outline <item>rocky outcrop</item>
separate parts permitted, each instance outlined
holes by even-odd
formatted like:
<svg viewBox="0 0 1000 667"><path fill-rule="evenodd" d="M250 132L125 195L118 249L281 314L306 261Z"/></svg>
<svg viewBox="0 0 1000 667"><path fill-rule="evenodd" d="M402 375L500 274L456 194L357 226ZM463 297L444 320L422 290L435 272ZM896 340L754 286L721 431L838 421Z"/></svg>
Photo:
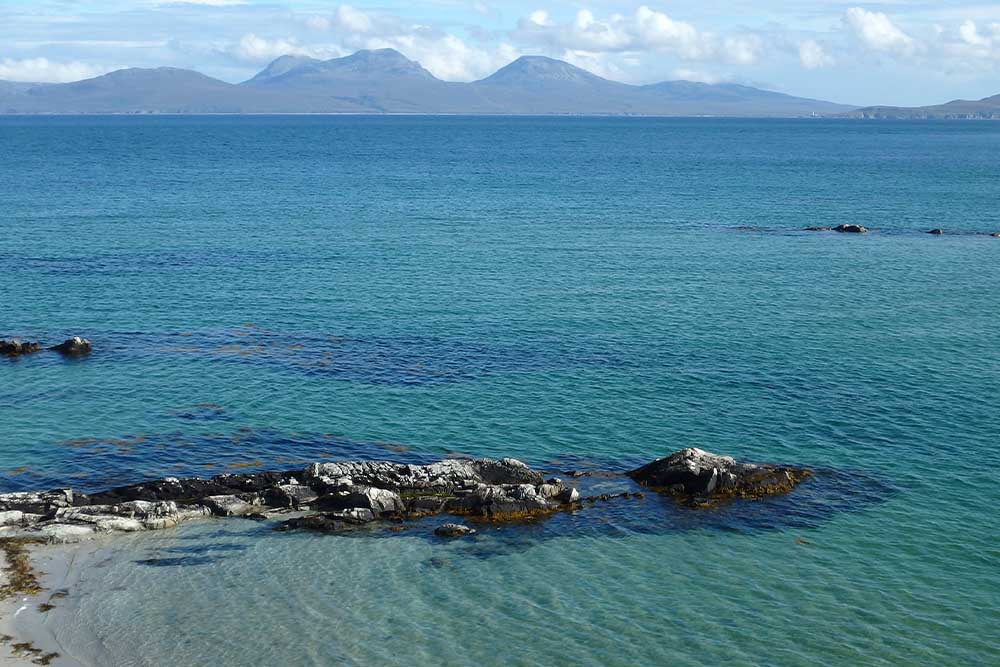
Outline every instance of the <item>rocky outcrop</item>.
<svg viewBox="0 0 1000 667"><path fill-rule="evenodd" d="M842 224L833 228L833 231L844 233L867 233L871 230L861 225L853 224Z"/></svg>
<svg viewBox="0 0 1000 667"><path fill-rule="evenodd" d="M997 232L990 234L991 237L996 238L1000 238L1000 232Z"/></svg>
<svg viewBox="0 0 1000 667"><path fill-rule="evenodd" d="M90 354L92 350L92 346L89 340L77 336L66 340L58 345L49 348L66 356L82 356Z"/></svg>
<svg viewBox="0 0 1000 667"><path fill-rule="evenodd" d="M353 461L313 463L300 470L220 475L207 479L170 477L86 495L68 489L0 494L0 539L10 536L56 542L81 540L103 533L166 529L190 519L210 516L259 518L295 514L279 525L281 530L304 529L335 533L381 522L393 524L444 513L483 522L501 522L531 520L617 498L642 497L637 493L620 493L581 498L579 491L558 478L545 479L539 472L514 459L449 459L427 465L411 465L380 461ZM756 497L789 491L809 472L785 467L736 463L733 459L689 448L628 473L636 482L682 497L707 496Z"/></svg>
<svg viewBox="0 0 1000 667"><path fill-rule="evenodd" d="M712 498L735 497L756 498L789 492L800 482L811 474L807 469L736 462L733 458L714 454L695 448L688 448L652 462L627 473L629 477L645 486L683 498L707 497Z"/></svg>
<svg viewBox="0 0 1000 667"><path fill-rule="evenodd" d="M476 534L476 530L468 526L452 523L447 523L440 526L434 530L435 535L448 538L453 538L467 536Z"/></svg>
<svg viewBox="0 0 1000 667"><path fill-rule="evenodd" d="M40 344L36 342L22 342L16 339L8 340L0 339L0 355L4 356L13 357L34 353L40 350Z"/></svg>
<svg viewBox="0 0 1000 667"><path fill-rule="evenodd" d="M945 232L941 229L937 228L929 230L925 233L932 235L943 235L944 233Z"/></svg>

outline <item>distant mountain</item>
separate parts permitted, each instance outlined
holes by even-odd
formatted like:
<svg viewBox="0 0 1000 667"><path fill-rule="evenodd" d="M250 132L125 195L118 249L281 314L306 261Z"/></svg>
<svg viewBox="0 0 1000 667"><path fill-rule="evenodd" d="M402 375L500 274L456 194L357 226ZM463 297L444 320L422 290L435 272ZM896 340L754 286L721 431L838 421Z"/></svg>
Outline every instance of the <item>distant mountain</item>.
<svg viewBox="0 0 1000 667"><path fill-rule="evenodd" d="M1000 95L996 95L975 101L956 100L940 105L917 107L904 107L876 106L857 109L847 114L848 116L862 118L903 119L989 119L1000 120Z"/></svg>
<svg viewBox="0 0 1000 667"><path fill-rule="evenodd" d="M234 85L188 70L169 68L120 70L100 77L67 84L17 84L0 81L0 113L400 113L642 115L801 116L839 114L854 108L732 84L717 85L680 81L641 86L614 82L562 61L536 56L521 57L485 79L468 83L445 82L393 49L364 50L346 57L324 60L295 56L281 56L248 81Z"/></svg>

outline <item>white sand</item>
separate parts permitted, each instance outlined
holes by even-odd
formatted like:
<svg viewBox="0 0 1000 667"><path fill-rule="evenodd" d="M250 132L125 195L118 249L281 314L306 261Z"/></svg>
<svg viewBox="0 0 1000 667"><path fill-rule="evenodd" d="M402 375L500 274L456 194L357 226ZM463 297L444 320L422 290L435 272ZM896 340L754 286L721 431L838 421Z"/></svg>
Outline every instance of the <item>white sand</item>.
<svg viewBox="0 0 1000 667"><path fill-rule="evenodd" d="M83 667L81 663L66 655L48 626L48 615L38 609L39 605L50 602L52 592L66 587L70 580L74 551L83 545L60 547L35 547L31 555L33 567L45 573L41 577L44 590L41 594L34 596L20 596L0 602L0 634L14 637L8 644L0 644L0 667L38 667L32 660L37 656L15 656L11 644L27 642L41 651L41 655L52 653L61 654L50 663L58 667ZM6 558L0 553L0 586L6 581ZM60 604L57 600L51 600L51 604Z"/></svg>

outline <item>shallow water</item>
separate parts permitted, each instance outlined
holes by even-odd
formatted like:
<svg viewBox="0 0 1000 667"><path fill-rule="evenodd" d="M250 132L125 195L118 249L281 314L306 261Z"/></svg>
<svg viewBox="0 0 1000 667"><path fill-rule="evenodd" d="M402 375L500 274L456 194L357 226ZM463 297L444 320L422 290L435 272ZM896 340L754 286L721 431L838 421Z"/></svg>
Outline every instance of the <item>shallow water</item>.
<svg viewBox="0 0 1000 667"><path fill-rule="evenodd" d="M1000 242L980 233L1000 230L1000 127L990 123L868 123L823 121L387 118L0 118L0 209L6 234L0 235L0 333L55 342L76 333L95 341L92 357L69 362L47 352L0 365L0 490L70 485L87 490L156 476L289 467L324 457L430 459L451 453L516 457L554 472L583 467L619 470L685 446L816 467L823 474L789 497L694 515L657 498L444 544L426 536L433 524L390 537L276 535L260 524L212 522L116 541L121 555L90 571L48 621L69 653L98 664L333 664L354 665L577 664L896 665L987 664L996 657L1000 574L995 521L1000 355ZM857 222L877 230L866 237L796 230Z"/></svg>

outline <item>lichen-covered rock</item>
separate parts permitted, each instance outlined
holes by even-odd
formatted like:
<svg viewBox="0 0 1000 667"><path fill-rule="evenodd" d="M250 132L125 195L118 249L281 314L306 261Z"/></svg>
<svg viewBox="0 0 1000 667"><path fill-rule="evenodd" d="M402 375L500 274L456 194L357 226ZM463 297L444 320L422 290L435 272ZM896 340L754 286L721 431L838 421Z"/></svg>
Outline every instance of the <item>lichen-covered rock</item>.
<svg viewBox="0 0 1000 667"><path fill-rule="evenodd" d="M810 474L808 470L770 465L764 465L736 462L732 457L716 455L696 448L687 448L631 471L626 474L640 484L679 496L756 497L788 492Z"/></svg>
<svg viewBox="0 0 1000 667"><path fill-rule="evenodd" d="M17 510L11 510L7 511L0 511L0 527L13 526L21 525L24 521L24 512Z"/></svg>
<svg viewBox="0 0 1000 667"><path fill-rule="evenodd" d="M871 230L861 225L853 224L842 224L833 228L833 231L844 233L867 233Z"/></svg>
<svg viewBox="0 0 1000 667"><path fill-rule="evenodd" d="M542 483L542 475L515 459L506 458L498 461L489 459L449 459L423 466L392 463L383 461L354 461L312 464L303 472L307 483L312 485L312 480L324 480L328 483L368 486L399 491L431 490L442 491L473 486L480 483L497 484Z"/></svg>
<svg viewBox="0 0 1000 667"><path fill-rule="evenodd" d="M476 530L468 526L452 523L448 523L440 526L435 529L434 533L440 537L453 538L466 536L476 534Z"/></svg>
<svg viewBox="0 0 1000 667"><path fill-rule="evenodd" d="M36 342L22 342L16 339L10 340L0 340L0 355L12 357L15 357L27 354L31 354L40 350L40 344Z"/></svg>
<svg viewBox="0 0 1000 667"><path fill-rule="evenodd" d="M50 348L50 349L58 352L66 356L82 356L90 354L92 350L92 345L90 340L75 336L64 341L64 342Z"/></svg>

